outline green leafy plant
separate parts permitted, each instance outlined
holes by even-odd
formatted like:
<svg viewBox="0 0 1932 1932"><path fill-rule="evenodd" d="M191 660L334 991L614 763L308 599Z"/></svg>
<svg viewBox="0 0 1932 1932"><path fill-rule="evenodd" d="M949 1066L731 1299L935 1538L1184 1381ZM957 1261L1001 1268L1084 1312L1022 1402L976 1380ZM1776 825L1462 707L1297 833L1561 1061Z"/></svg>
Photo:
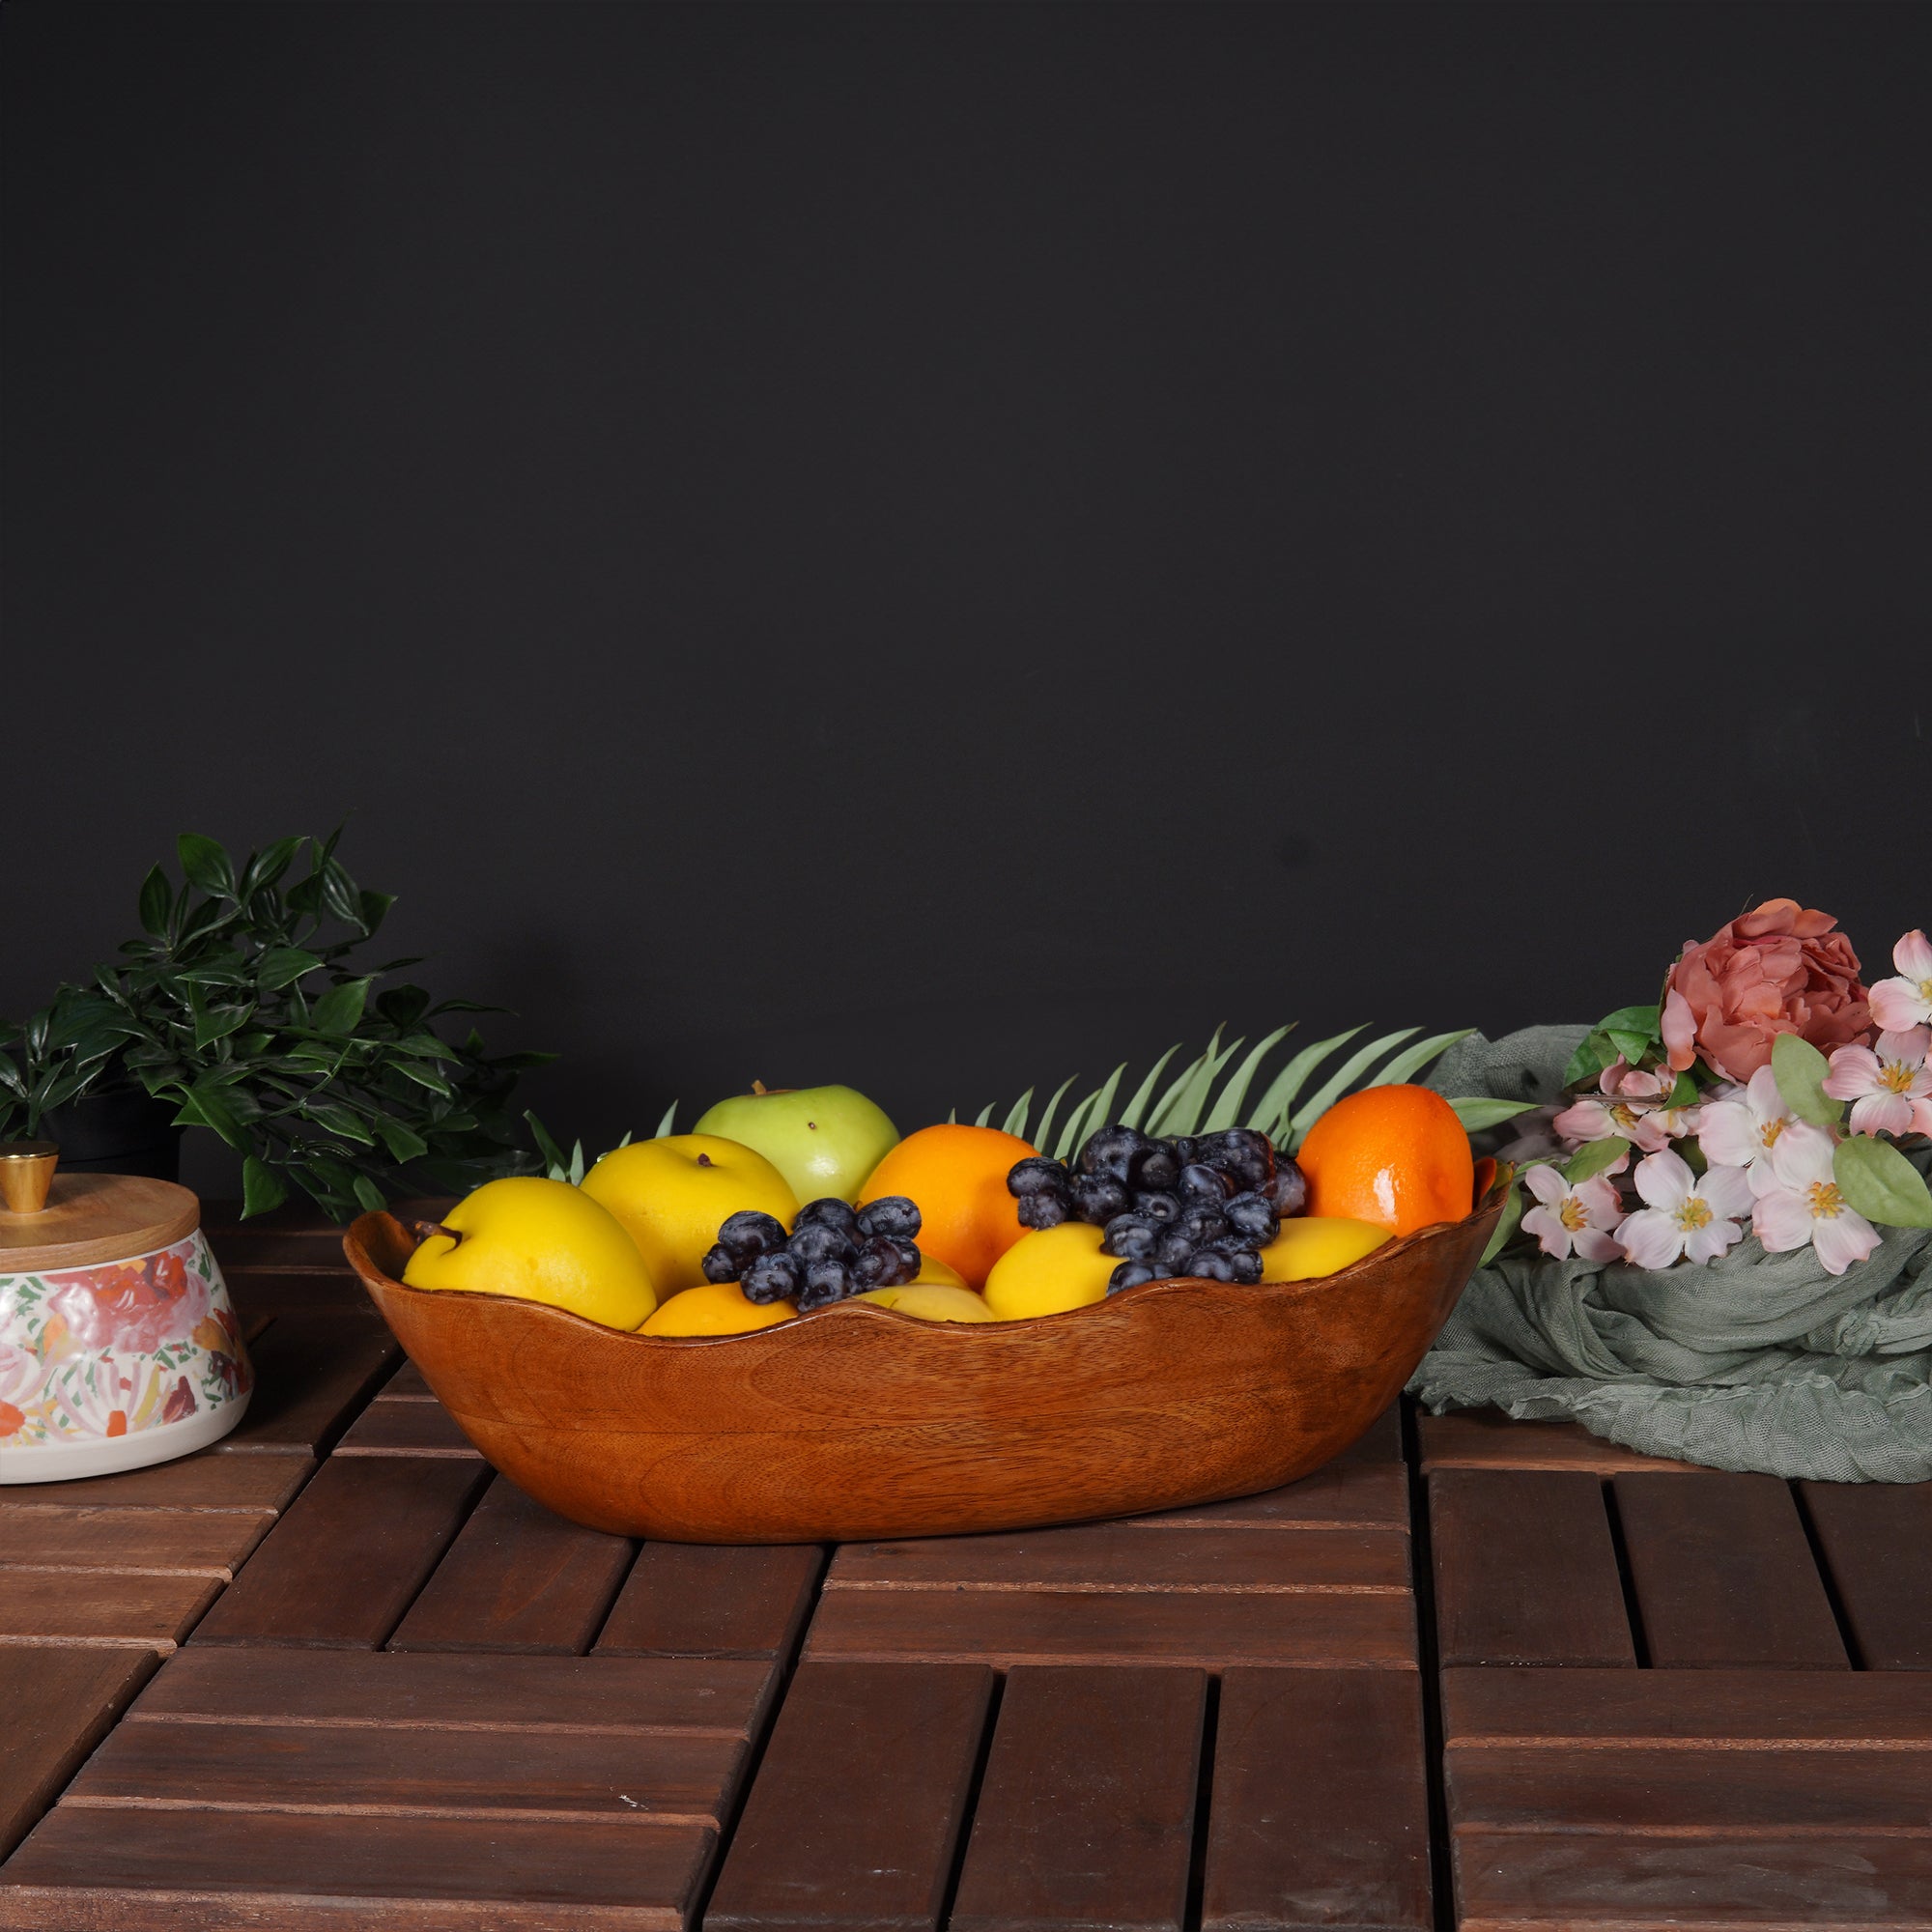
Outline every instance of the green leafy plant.
<svg viewBox="0 0 1932 1932"><path fill-rule="evenodd" d="M1119 1099L1127 1064L1068 1110L1055 1132L1055 1116L1074 1081L1065 1081L1028 1126L1036 1090L1030 1089L998 1119L998 1106L982 1109L975 1124L998 1124L1056 1158L1068 1159L1089 1134L1105 1124L1122 1123L1160 1136L1191 1135L1245 1126L1264 1132L1279 1146L1293 1152L1316 1119L1346 1093L1361 1087L1409 1082L1473 1030L1466 1029L1416 1040L1413 1027L1378 1037L1330 1065L1364 1029L1358 1025L1293 1054L1249 1102L1264 1065L1293 1029L1286 1025L1265 1036L1236 1065L1244 1037L1222 1046L1219 1028L1206 1048L1170 1077L1169 1068L1179 1046L1161 1056L1123 1103ZM1497 1123L1527 1108L1484 1098L1451 1100L1469 1131Z"/></svg>
<svg viewBox="0 0 1932 1932"><path fill-rule="evenodd" d="M439 1000L411 982L378 983L420 961L405 957L371 966L351 957L378 932L394 898L359 888L334 855L339 832L325 838L286 838L237 864L213 838L185 834L177 841L181 887L157 864L140 886L137 916L143 931L84 985L63 984L52 1002L17 1028L0 1023L0 1136L36 1133L47 1113L87 1094L129 1080L173 1108L175 1124L207 1126L243 1156L244 1214L276 1207L294 1183L338 1220L409 1192L466 1190L494 1176L537 1170L509 1104L518 1072L554 1056L525 1053L489 1057L473 1029L458 1043L442 1037L436 1024L450 1014L495 1010L467 1000ZM284 888L305 854L307 871Z"/></svg>

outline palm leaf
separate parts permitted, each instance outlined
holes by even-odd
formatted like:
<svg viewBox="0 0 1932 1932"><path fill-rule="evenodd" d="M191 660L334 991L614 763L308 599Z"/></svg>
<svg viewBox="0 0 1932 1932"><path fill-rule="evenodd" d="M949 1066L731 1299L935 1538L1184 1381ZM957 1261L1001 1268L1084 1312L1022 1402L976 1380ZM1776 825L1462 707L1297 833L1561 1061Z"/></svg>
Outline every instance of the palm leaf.
<svg viewBox="0 0 1932 1932"><path fill-rule="evenodd" d="M1129 1104L1120 1115L1120 1123L1140 1127L1146 1117L1150 1100L1164 1070L1180 1046L1178 1042L1159 1058L1144 1080ZM1112 1123L1102 1121L1096 1121L1095 1125Z"/></svg>
<svg viewBox="0 0 1932 1932"><path fill-rule="evenodd" d="M995 1103L989 1103L977 1118L975 1124L982 1127L990 1124L992 1115L995 1110Z"/></svg>
<svg viewBox="0 0 1932 1932"><path fill-rule="evenodd" d="M1036 1090L1030 1087L1013 1105L1007 1118L1003 1130L1008 1133L1023 1137L1029 1109Z"/></svg>
<svg viewBox="0 0 1932 1932"><path fill-rule="evenodd" d="M1323 1084L1309 1100L1296 1110L1289 1123L1289 1145L1291 1152L1297 1148L1312 1122L1322 1114L1375 1064L1416 1033L1417 1029L1410 1027L1377 1038L1355 1052Z"/></svg>
<svg viewBox="0 0 1932 1932"><path fill-rule="evenodd" d="M1175 1111L1181 1096L1189 1088L1199 1070L1216 1050L1219 1037L1219 1028L1206 1051L1188 1063L1173 1080L1142 1124L1143 1130L1151 1135L1160 1134L1168 1119Z"/></svg>
<svg viewBox="0 0 1932 1932"><path fill-rule="evenodd" d="M679 1102L674 1099L663 1117L653 1138L665 1138L672 1132L675 1116Z"/></svg>
<svg viewBox="0 0 1932 1932"><path fill-rule="evenodd" d="M1293 1022L1269 1034L1254 1047L1236 1072L1223 1087L1202 1127L1204 1133L1221 1132L1241 1124L1241 1109L1255 1075L1265 1056L1291 1032Z"/></svg>
<svg viewBox="0 0 1932 1932"><path fill-rule="evenodd" d="M1035 1145L1043 1151L1049 1139L1053 1118L1062 1100L1073 1083L1074 1076L1069 1076L1054 1093L1037 1122L1032 1138Z"/></svg>
<svg viewBox="0 0 1932 1932"><path fill-rule="evenodd" d="M1408 1081L1454 1044L1471 1036L1476 1029L1463 1029L1418 1041L1404 1050L1383 1066L1369 1085L1401 1084Z"/></svg>
<svg viewBox="0 0 1932 1932"><path fill-rule="evenodd" d="M1218 1027L1207 1053L1193 1071L1181 1093L1169 1109L1164 1110L1153 1131L1168 1136L1196 1133L1210 1097L1213 1085L1228 1063L1244 1042L1239 1037L1223 1048L1219 1046L1220 1031Z"/></svg>
<svg viewBox="0 0 1932 1932"><path fill-rule="evenodd" d="M1100 1125L1108 1124L1107 1114L1112 1107L1126 1065L1123 1061L1113 1072L1107 1081L1076 1106L1063 1128L1059 1144L1051 1152L1054 1158L1069 1161L1087 1136Z"/></svg>
<svg viewBox="0 0 1932 1932"><path fill-rule="evenodd" d="M1278 1141L1285 1139L1293 1104L1309 1075L1321 1061L1363 1030L1360 1025L1308 1046L1291 1058L1264 1094L1249 1122Z"/></svg>

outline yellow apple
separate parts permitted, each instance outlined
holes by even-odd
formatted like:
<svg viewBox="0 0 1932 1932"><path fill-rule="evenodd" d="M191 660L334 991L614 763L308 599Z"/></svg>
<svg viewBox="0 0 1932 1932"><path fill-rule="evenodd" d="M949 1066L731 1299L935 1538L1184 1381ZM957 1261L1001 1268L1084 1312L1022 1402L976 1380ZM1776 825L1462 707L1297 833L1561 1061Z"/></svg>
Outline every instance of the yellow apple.
<svg viewBox="0 0 1932 1932"><path fill-rule="evenodd" d="M866 1292L858 1297L916 1318L932 1321L984 1322L998 1320L981 1296L962 1287L919 1282Z"/></svg>
<svg viewBox="0 0 1932 1932"><path fill-rule="evenodd" d="M660 1295L669 1295L702 1281L701 1258L715 1244L721 1224L739 1209L761 1209L789 1226L800 1205L781 1174L762 1155L741 1144L716 1136L694 1133L631 1144L605 1154L582 1179L582 1192L610 1210L626 1229L641 1254Z"/></svg>
<svg viewBox="0 0 1932 1932"><path fill-rule="evenodd" d="M757 1305L749 1300L736 1281L717 1284L702 1282L672 1296L641 1326L642 1334L661 1336L698 1336L739 1334L777 1325L794 1318L797 1310L787 1301Z"/></svg>
<svg viewBox="0 0 1932 1932"><path fill-rule="evenodd" d="M1103 1300L1110 1277L1121 1262L1101 1251L1104 1230L1085 1223L1070 1221L1026 1234L995 1262L984 1285L984 1298L997 1320L1030 1320Z"/></svg>
<svg viewBox="0 0 1932 1932"><path fill-rule="evenodd" d="M1323 1216L1307 1216L1282 1220L1276 1240L1261 1251L1264 1282L1293 1282L1324 1276L1355 1263L1393 1237L1390 1228L1350 1218Z"/></svg>

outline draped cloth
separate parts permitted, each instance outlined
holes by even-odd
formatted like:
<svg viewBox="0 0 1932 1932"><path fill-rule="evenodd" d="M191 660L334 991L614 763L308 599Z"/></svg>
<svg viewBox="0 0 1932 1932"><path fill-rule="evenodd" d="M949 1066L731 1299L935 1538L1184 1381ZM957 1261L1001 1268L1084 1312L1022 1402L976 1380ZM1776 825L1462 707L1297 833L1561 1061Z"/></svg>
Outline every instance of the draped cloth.
<svg viewBox="0 0 1932 1932"><path fill-rule="evenodd" d="M1723 1468L1818 1480L1913 1482L1932 1479L1932 1230L1882 1229L1882 1246L1837 1278L1825 1272L1810 1248L1770 1256L1750 1235L1713 1264L1646 1271L1622 1264L1550 1259L1520 1243L1476 1274L1408 1387L1433 1412L1492 1404L1520 1418L1571 1418L1598 1435L1645 1453ZM1553 1103L1561 1097L1561 1072L1585 1028L1533 1027L1492 1042L1475 1035L1445 1054L1429 1081L1439 1093ZM1921 1145L1911 1156L1923 1173L1932 1155Z"/></svg>

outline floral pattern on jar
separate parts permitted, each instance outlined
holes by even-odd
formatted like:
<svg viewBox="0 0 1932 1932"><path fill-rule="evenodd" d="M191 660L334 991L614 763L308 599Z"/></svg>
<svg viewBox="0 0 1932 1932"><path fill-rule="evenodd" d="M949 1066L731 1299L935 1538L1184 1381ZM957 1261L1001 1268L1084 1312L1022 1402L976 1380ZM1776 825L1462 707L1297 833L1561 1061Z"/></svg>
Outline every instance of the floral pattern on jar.
<svg viewBox="0 0 1932 1932"><path fill-rule="evenodd" d="M226 1288L204 1236L198 1231L165 1248L126 1261L41 1273L0 1274L0 1446L26 1447L121 1436L184 1421L238 1399L252 1386L252 1373Z"/></svg>

